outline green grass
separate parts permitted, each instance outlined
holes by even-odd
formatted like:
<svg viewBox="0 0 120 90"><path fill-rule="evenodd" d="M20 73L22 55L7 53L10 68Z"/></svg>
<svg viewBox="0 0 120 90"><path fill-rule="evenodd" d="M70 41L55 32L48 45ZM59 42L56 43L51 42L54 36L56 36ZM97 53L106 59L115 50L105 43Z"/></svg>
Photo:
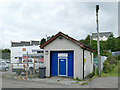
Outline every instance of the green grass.
<svg viewBox="0 0 120 90"><path fill-rule="evenodd" d="M118 69L120 66L120 62L119 60L118 65L116 65L114 69L110 72L108 73L104 73L102 70L101 75L103 77L118 77ZM119 67L118 68L118 66L119 66Z"/></svg>

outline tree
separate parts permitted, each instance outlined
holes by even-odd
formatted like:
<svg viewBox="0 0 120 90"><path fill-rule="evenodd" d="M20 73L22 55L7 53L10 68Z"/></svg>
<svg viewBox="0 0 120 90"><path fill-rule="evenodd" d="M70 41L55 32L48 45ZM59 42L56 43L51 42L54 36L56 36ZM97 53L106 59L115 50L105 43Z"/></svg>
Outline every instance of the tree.
<svg viewBox="0 0 120 90"><path fill-rule="evenodd" d="M10 49L5 49L1 51L3 52L1 53L11 53Z"/></svg>
<svg viewBox="0 0 120 90"><path fill-rule="evenodd" d="M120 36L116 38L117 42L117 51L120 51L120 45L119 47L120 43Z"/></svg>
<svg viewBox="0 0 120 90"><path fill-rule="evenodd" d="M116 37L115 39L113 34L111 34L108 39L106 45L106 49L108 50L115 51L117 48L117 44Z"/></svg>
<svg viewBox="0 0 120 90"><path fill-rule="evenodd" d="M10 49L3 49L5 50L1 50L2 54L2 59L10 59L10 53L11 53Z"/></svg>
<svg viewBox="0 0 120 90"><path fill-rule="evenodd" d="M45 43L46 41L46 39L44 37L42 40L41 38L40 45L41 45Z"/></svg>
<svg viewBox="0 0 120 90"><path fill-rule="evenodd" d="M86 40L81 40L79 41L85 44L85 45L90 46L90 35L89 35L84 39Z"/></svg>

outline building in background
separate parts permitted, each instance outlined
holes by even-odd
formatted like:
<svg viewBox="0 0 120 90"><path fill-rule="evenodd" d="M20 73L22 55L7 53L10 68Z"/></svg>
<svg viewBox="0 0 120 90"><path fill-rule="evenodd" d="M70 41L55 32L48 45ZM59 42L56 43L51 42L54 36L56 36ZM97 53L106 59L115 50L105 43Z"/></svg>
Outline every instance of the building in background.
<svg viewBox="0 0 120 90"><path fill-rule="evenodd" d="M11 63L22 63L22 59L23 60L27 58L27 50L28 52L28 58L34 58L35 55L35 59L36 58L41 62L43 62L43 49L40 49L39 45L40 47L40 42L38 41L28 41L14 42L11 41L11 49L10 47L11 51Z"/></svg>
<svg viewBox="0 0 120 90"><path fill-rule="evenodd" d="M114 51L116 52L112 52L112 56L116 56L120 55L120 51Z"/></svg>
<svg viewBox="0 0 120 90"><path fill-rule="evenodd" d="M100 32L99 35L100 36L99 39L101 41L107 41L107 40L112 33L113 32ZM93 40L97 40L97 33L92 33L92 38Z"/></svg>

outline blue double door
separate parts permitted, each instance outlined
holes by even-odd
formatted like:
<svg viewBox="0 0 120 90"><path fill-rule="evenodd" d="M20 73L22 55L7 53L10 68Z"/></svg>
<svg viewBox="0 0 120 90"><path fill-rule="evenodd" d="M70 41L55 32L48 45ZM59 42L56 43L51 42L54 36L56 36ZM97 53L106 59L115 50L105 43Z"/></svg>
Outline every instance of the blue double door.
<svg viewBox="0 0 120 90"><path fill-rule="evenodd" d="M70 52L66 52L68 51L64 52L51 52L51 76L62 76L69 77L73 77L73 69L74 61L73 63L74 59L73 61L74 57L72 56L74 56L72 51Z"/></svg>

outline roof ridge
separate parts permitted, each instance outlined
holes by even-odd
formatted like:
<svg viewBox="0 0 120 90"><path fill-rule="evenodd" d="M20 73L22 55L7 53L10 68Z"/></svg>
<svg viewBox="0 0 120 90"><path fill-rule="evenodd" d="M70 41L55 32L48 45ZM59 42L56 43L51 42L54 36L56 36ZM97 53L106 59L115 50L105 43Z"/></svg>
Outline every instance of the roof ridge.
<svg viewBox="0 0 120 90"><path fill-rule="evenodd" d="M78 45L82 48L95 52L96 51L82 43L75 39L61 32L58 32L58 33L46 42L39 47L42 49L48 44L58 37L60 35L64 36L63 37L68 39L72 41Z"/></svg>

